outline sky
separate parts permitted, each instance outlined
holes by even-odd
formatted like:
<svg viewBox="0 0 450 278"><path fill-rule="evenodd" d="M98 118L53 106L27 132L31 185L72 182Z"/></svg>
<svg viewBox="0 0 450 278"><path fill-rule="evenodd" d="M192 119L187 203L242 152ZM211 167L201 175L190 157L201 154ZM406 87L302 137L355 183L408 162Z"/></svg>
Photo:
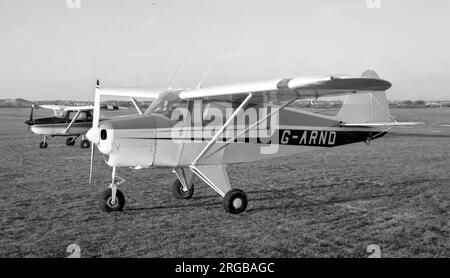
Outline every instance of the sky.
<svg viewBox="0 0 450 278"><path fill-rule="evenodd" d="M212 67L204 82L203 86L310 75L336 74L340 73L358 76L367 69L372 69L394 85L387 93L390 100L408 99L450 100L450 1L440 0L427 1L423 0L278 0L274 1L212 0L161 1L157 0L80 0L81 6L69 8L75 0L0 0L0 98L23 98L31 100L59 99L64 100L93 100L96 78L106 87L134 87L165 88L169 86L180 88L194 88L212 62ZM169 84L178 65L181 65L173 81Z"/></svg>

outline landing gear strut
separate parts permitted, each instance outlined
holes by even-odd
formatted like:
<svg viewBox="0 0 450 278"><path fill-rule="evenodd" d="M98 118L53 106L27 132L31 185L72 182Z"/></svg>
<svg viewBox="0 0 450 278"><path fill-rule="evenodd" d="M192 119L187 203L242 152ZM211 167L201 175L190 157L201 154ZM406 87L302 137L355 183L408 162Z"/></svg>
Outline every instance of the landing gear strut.
<svg viewBox="0 0 450 278"><path fill-rule="evenodd" d="M99 199L100 210L107 212L118 211L122 211L125 204L125 196L121 191L116 188L125 181L123 178L116 176L116 167L113 167L112 176L112 181L108 188L102 193Z"/></svg>
<svg viewBox="0 0 450 278"><path fill-rule="evenodd" d="M122 211L125 204L125 197L123 193L119 190L117 190L114 198L113 200L112 193L112 189L109 188L102 192L101 196L100 197L100 207L102 211L107 212L118 211Z"/></svg>
<svg viewBox="0 0 450 278"><path fill-rule="evenodd" d="M189 169L199 177L215 191L223 197L223 206L226 212L233 214L243 213L246 210L248 202L247 195L242 190L236 189L232 189L226 170L226 165L198 165L200 166L191 165Z"/></svg>
<svg viewBox="0 0 450 278"><path fill-rule="evenodd" d="M190 199L192 196L194 192L194 185L192 181L193 175L193 173L187 169L179 168L174 168L173 171L176 174L177 178L173 184L172 187L172 192L173 196L177 199Z"/></svg>
<svg viewBox="0 0 450 278"><path fill-rule="evenodd" d="M178 178L173 184L172 186L172 190L173 196L177 199L190 199L192 196L194 192L194 184L190 184L192 185L188 188L184 186L183 185Z"/></svg>

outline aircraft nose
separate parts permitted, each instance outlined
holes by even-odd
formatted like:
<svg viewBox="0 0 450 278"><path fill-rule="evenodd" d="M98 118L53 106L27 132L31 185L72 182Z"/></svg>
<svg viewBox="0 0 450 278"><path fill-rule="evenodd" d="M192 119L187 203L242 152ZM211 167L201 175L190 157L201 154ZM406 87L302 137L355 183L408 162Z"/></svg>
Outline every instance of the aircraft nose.
<svg viewBox="0 0 450 278"><path fill-rule="evenodd" d="M86 138L93 143L98 144L99 142L99 130L100 129L92 127L94 128L89 129L87 133L86 134Z"/></svg>
<svg viewBox="0 0 450 278"><path fill-rule="evenodd" d="M93 127L86 133L86 137L92 142L97 144L98 150L102 153L106 155L108 155L113 151L115 146L114 129L111 123L107 122L102 122L99 126L98 128Z"/></svg>
<svg viewBox="0 0 450 278"><path fill-rule="evenodd" d="M28 120L24 122L26 124L30 126L34 125L33 121L32 120Z"/></svg>

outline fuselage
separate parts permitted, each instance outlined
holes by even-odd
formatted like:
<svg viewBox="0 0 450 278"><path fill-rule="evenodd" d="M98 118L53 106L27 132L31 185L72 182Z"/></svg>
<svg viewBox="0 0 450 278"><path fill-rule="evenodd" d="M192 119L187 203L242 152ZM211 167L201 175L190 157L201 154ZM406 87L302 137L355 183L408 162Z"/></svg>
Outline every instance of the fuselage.
<svg viewBox="0 0 450 278"><path fill-rule="evenodd" d="M92 122L86 122L74 123L66 133L65 130L67 129L68 123L63 122L61 123L53 122L49 122L41 123L40 124L35 122L33 125L29 125L32 132L38 135L57 136L72 136L76 135L85 134L92 126Z"/></svg>
<svg viewBox="0 0 450 278"><path fill-rule="evenodd" d="M92 114L88 111L84 111L80 113L75 121L71 123L72 119L75 115L74 111L68 111L60 116L56 116L43 118L33 119L32 118L24 122L29 125L32 132L39 135L50 136L72 136L84 134L92 127Z"/></svg>
<svg viewBox="0 0 450 278"><path fill-rule="evenodd" d="M279 122L270 126L270 120L267 128L249 128L253 122L239 125L239 119L230 127L223 134L212 146L199 164L215 165L240 163L260 160L304 152L320 148L327 148L365 141L374 137L378 138L385 134L381 128L342 127L339 120L332 117L290 109L279 111ZM185 122L176 121L159 114L150 114L110 120L102 122L99 126L100 132L100 141L98 145L99 151L108 156L107 163L112 166L148 167L152 166L183 167L191 165L194 159L208 144L222 124L210 125L201 124L196 126ZM244 131L244 136L235 137Z"/></svg>

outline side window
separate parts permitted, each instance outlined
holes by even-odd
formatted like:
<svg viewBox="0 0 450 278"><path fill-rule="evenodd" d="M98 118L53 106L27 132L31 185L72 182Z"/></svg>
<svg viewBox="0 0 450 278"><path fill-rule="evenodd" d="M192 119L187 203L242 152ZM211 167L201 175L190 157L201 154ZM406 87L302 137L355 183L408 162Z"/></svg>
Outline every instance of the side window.
<svg viewBox="0 0 450 278"><path fill-rule="evenodd" d="M71 111L68 111L65 116L66 122L66 123L70 123L70 120L71 122L73 116Z"/></svg>
<svg viewBox="0 0 450 278"><path fill-rule="evenodd" d="M90 111L87 111L86 114L86 121L88 122L92 122L93 118L93 117Z"/></svg>
<svg viewBox="0 0 450 278"><path fill-rule="evenodd" d="M78 121L82 122L86 121L87 117L87 113L85 111L81 111L79 115L76 120L78 123Z"/></svg>

